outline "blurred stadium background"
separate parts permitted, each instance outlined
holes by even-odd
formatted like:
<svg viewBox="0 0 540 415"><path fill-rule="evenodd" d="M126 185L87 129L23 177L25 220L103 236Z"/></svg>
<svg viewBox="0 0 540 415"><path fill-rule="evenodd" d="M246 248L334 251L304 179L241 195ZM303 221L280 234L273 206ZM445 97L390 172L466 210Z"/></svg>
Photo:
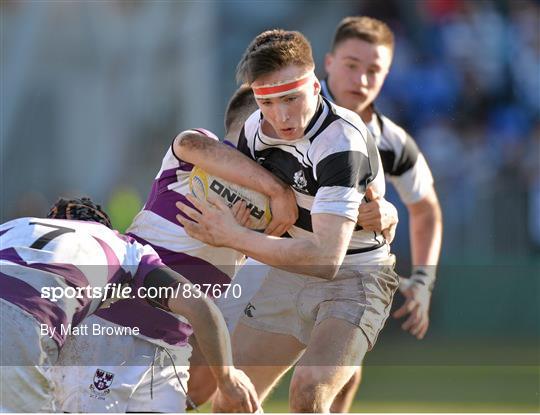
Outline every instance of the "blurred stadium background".
<svg viewBox="0 0 540 415"><path fill-rule="evenodd" d="M540 4L538 0L315 1L1 1L1 58L0 217L2 222L18 216L41 216L58 195L89 195L107 205L117 228L124 229L141 206L166 149L177 132L190 127L205 127L223 135L222 120L227 99L235 89L234 68L248 42L262 30L277 27L302 31L311 41L321 77L323 59L339 19L350 14L365 14L385 20L397 34L395 61L378 103L381 110L409 130L430 162L443 208L445 231L439 279L433 298L431 330L421 343L402 333L395 322L391 322L366 362L365 377L355 404L355 411L444 412L539 411L540 255ZM406 210L398 202L401 220L394 248L403 274L410 268ZM287 385L284 381L267 406L267 411L286 411ZM390 189L388 199L396 201L396 194Z"/></svg>

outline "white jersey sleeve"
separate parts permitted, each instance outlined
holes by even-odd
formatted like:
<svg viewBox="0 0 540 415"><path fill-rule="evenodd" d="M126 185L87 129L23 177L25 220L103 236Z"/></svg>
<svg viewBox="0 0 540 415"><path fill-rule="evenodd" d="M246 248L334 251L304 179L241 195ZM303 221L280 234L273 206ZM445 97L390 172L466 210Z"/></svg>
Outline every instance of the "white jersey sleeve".
<svg viewBox="0 0 540 415"><path fill-rule="evenodd" d="M389 180L396 189L403 203L407 204L412 204L417 202L424 198L433 186L433 178L431 172L423 155L420 153L414 165L410 169L398 176L393 176L389 175Z"/></svg>
<svg viewBox="0 0 540 415"><path fill-rule="evenodd" d="M371 175L371 170L364 137L362 137L361 131L354 126L340 120L329 125L327 134L321 135L314 140L310 149L310 158L313 162L313 168L314 176L319 185L311 210L311 214L326 213L346 217L356 222L358 207L364 195L368 180Z"/></svg>
<svg viewBox="0 0 540 415"><path fill-rule="evenodd" d="M433 178L431 172L425 159L414 140L406 131L387 118L377 113L372 122L368 126L376 139L378 148L380 152L385 173L390 181L396 189L402 201L406 204L411 204L419 201L426 196L428 192L433 186Z"/></svg>

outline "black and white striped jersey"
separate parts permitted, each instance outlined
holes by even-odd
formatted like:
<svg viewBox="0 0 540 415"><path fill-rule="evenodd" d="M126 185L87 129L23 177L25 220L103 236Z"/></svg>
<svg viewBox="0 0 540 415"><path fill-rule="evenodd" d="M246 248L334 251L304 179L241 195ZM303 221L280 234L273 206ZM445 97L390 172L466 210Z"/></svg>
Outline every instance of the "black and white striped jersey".
<svg viewBox="0 0 540 415"><path fill-rule="evenodd" d="M324 213L338 215L356 221L359 205L362 201L367 185L373 186L379 194L384 195L385 183L376 146L366 126L358 115L350 111L332 104L321 97L317 112L306 129L304 137L293 141L273 138L264 134L261 127L263 119L260 110L253 113L246 122L240 134L238 145L238 149L256 161L292 187L295 193L299 211L299 218L289 232L292 237L300 237L312 231L311 215ZM354 233L349 246L349 254L373 250L385 244L384 238L379 234L358 229Z"/></svg>
<svg viewBox="0 0 540 415"><path fill-rule="evenodd" d="M413 138L402 128L380 113L375 112L373 118L367 125L376 142L381 158L384 171L388 179L395 187L402 201L406 204L411 204L419 201L425 197L433 185L433 177L426 161ZM333 102L333 98L324 79L321 83L323 96Z"/></svg>

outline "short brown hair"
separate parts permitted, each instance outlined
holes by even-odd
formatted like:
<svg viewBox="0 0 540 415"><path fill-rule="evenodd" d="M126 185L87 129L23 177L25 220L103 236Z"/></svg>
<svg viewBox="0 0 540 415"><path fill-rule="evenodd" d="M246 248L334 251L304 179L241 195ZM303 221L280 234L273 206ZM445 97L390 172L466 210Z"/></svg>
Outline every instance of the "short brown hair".
<svg viewBox="0 0 540 415"><path fill-rule="evenodd" d="M371 44L387 46L393 53L394 47L394 35L390 28L383 22L377 19L365 16L351 16L343 19L337 27L333 40L331 49L333 53L337 46L341 43L351 38L356 38L367 42Z"/></svg>
<svg viewBox="0 0 540 415"><path fill-rule="evenodd" d="M314 68L314 63L311 46L308 40L299 31L287 31L280 29L275 29L266 31L258 35L250 44L244 53L237 67L237 81L250 84L261 76L286 67L290 65L296 65L310 69Z"/></svg>
<svg viewBox="0 0 540 415"><path fill-rule="evenodd" d="M228 102L224 121L226 134L228 134L232 131L241 129L246 120L252 113L258 109L258 107L252 90L250 86L246 84L243 84L237 89Z"/></svg>

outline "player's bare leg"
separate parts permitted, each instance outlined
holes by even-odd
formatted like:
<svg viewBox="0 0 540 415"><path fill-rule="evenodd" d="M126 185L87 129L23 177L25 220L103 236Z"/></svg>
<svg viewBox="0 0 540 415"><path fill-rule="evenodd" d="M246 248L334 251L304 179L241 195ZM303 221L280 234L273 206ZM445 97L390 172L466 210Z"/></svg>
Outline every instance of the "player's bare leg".
<svg viewBox="0 0 540 415"><path fill-rule="evenodd" d="M240 322L234 331L232 342L234 363L237 368L243 370L253 383L261 402L268 396L272 388L283 375L298 359L306 347L292 336L268 332L249 327ZM215 412L221 411L230 412L227 408L222 407L215 400L213 408Z"/></svg>
<svg viewBox="0 0 540 415"><path fill-rule="evenodd" d="M187 392L192 401L198 406L203 404L209 400L215 391L217 387L214 377L206 361L201 352L197 342L195 336L191 336L190 342L192 346L192 352L190 362L188 388Z"/></svg>
<svg viewBox="0 0 540 415"><path fill-rule="evenodd" d="M337 413L347 413L351 410L352 403L355 397L361 382L362 376L362 367L359 367L352 376L335 398L330 408L330 412Z"/></svg>
<svg viewBox="0 0 540 415"><path fill-rule="evenodd" d="M300 342L293 336L269 332L253 328L243 324L239 323L234 333L232 342L233 352L233 359L236 366L244 371L252 381L261 401L267 397L273 387L284 373L298 360L306 346Z"/></svg>
<svg viewBox="0 0 540 415"><path fill-rule="evenodd" d="M309 344L304 354L296 366L291 383L289 396L291 412L329 412L331 404L336 396L351 377L361 363L368 348L368 342L361 329L343 320L333 318L329 318L317 325L313 331Z"/></svg>

